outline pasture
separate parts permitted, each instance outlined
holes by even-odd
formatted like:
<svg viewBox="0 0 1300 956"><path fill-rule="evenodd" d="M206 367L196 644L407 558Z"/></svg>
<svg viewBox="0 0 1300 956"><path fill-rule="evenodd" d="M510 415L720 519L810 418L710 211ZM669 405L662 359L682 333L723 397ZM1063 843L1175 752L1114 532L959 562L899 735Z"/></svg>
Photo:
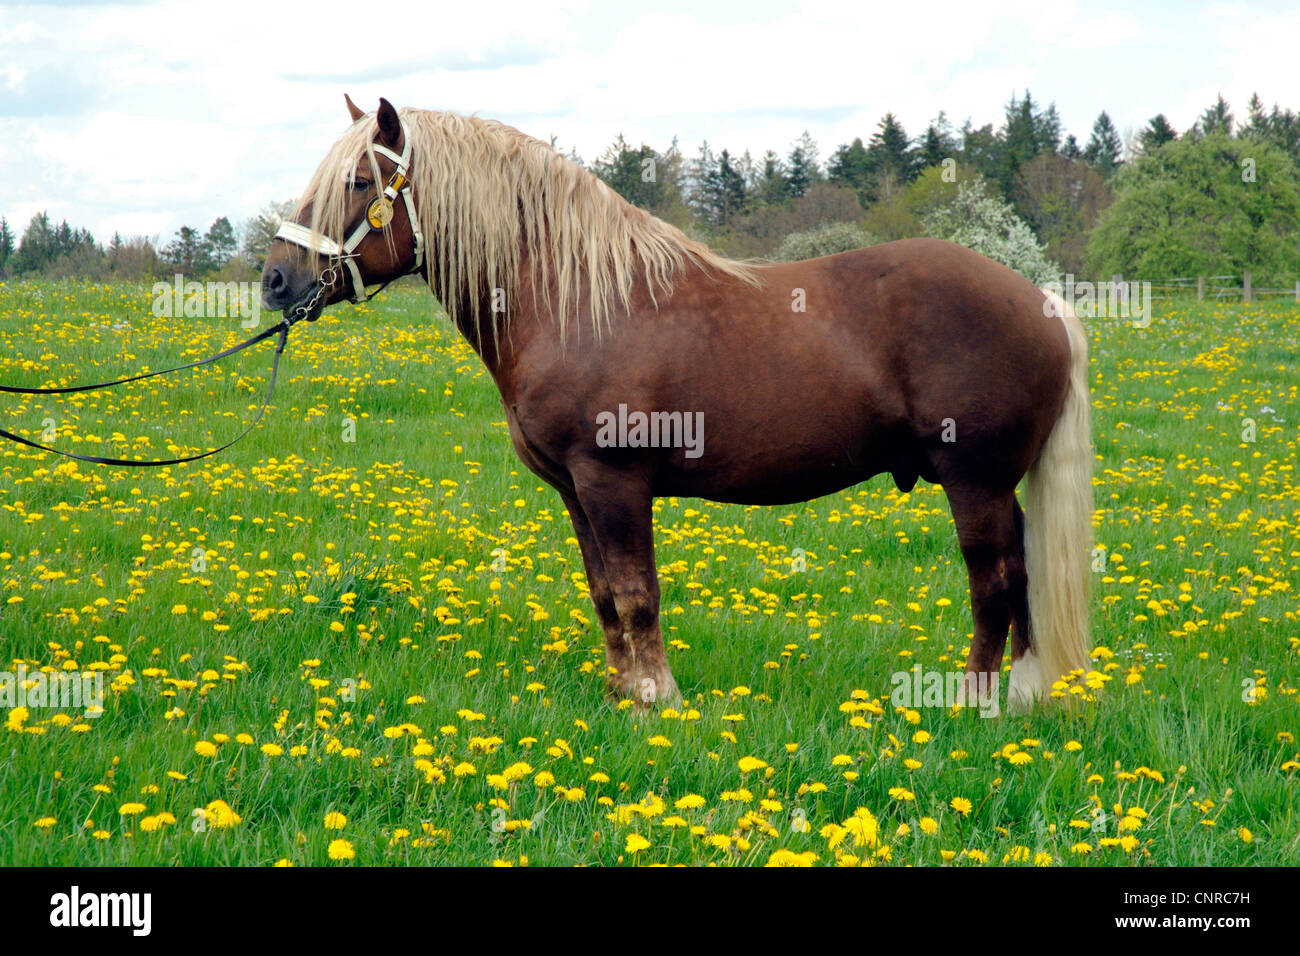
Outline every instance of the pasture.
<svg viewBox="0 0 1300 956"><path fill-rule="evenodd" d="M82 465L9 444L0 449L0 634L6 670L102 674L104 709L0 706L0 864L293 865L515 864L1276 865L1300 860L1300 475L1300 306L1167 302L1144 330L1113 319L1085 320L1091 344L1096 504L1092 597L1095 670L1060 685L1068 706L994 718L928 701L891 701L895 673L960 671L972 632L965 574L942 489L923 483L901 495L887 476L805 505L762 509L665 498L655 508L665 640L685 701L680 709L648 712L603 695L603 645L561 500L513 456L497 391L478 359L418 286L400 284L368 305L339 307L292 331L273 408L260 428L225 454L194 464L154 470ZM236 319L154 318L149 287L44 282L0 285L0 382L29 385L92 381L196 359L245 337ZM66 399L3 397L0 426L37 438L52 418L58 447L88 454L164 457L171 442L197 451L232 438L262 399L270 345L212 368Z"/></svg>

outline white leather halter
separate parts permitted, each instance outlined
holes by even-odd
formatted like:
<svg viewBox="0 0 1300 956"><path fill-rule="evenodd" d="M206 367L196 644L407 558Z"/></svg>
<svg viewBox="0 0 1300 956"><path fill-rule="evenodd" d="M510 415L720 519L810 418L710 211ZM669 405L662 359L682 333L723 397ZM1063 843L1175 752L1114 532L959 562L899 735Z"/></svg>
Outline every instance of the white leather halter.
<svg viewBox="0 0 1300 956"><path fill-rule="evenodd" d="M402 123L403 150L400 155L380 144L373 144L374 151L393 161L398 167L380 195L369 204L366 215L341 245L328 237L301 224L287 221L281 225L275 237L305 248L317 254L329 257L332 265L336 260L347 266L351 287L348 301L357 302L367 299L364 283L355 260L355 249L371 230L384 231L393 218L393 204L399 194L403 196L413 236L415 262L410 272L418 271L424 262L424 244L408 177L412 148L407 127Z"/></svg>

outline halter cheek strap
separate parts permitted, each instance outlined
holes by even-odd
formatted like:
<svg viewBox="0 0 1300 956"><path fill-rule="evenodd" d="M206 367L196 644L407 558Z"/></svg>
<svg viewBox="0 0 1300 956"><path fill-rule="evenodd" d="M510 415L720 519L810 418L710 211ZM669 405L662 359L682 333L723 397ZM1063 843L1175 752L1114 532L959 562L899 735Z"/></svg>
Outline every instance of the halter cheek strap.
<svg viewBox="0 0 1300 956"><path fill-rule="evenodd" d="M419 271L424 262L424 243L408 177L412 150L410 133L402 123L403 150L400 155L380 144L373 144L374 151L390 159L397 167L381 194L369 204L366 215L341 245L326 236L298 223L284 222L274 236L339 262L347 267L351 288L348 298L352 303L367 300L364 282L355 261L355 249L372 230L383 231L392 221L394 203L399 195L403 198L413 234L415 260L411 272Z"/></svg>

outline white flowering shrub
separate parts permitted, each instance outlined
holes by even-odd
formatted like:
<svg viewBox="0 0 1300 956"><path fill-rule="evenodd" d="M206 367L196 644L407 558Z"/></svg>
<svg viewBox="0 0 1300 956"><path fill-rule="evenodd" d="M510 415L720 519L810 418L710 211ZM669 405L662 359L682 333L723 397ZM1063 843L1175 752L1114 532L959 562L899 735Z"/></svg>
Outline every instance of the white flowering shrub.
<svg viewBox="0 0 1300 956"><path fill-rule="evenodd" d="M1009 204L987 192L984 185L963 183L952 201L922 216L922 223L928 236L961 244L1015 270L1040 287L1060 279L1060 266L1048 259L1031 228L1017 216Z"/></svg>
<svg viewBox="0 0 1300 956"><path fill-rule="evenodd" d="M806 231L787 234L773 256L780 261L799 261L844 252L877 244L879 239L850 222L838 222L826 224Z"/></svg>

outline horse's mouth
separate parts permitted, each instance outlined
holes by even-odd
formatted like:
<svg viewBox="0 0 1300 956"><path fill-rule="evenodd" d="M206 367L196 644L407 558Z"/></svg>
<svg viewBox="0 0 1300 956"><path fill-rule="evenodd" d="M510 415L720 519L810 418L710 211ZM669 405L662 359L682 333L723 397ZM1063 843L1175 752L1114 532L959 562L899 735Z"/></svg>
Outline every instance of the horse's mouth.
<svg viewBox="0 0 1300 956"><path fill-rule="evenodd" d="M319 282L314 282L306 288L301 296L291 304L285 306L282 313L285 318L299 318L314 322L324 310L326 297L323 289Z"/></svg>

